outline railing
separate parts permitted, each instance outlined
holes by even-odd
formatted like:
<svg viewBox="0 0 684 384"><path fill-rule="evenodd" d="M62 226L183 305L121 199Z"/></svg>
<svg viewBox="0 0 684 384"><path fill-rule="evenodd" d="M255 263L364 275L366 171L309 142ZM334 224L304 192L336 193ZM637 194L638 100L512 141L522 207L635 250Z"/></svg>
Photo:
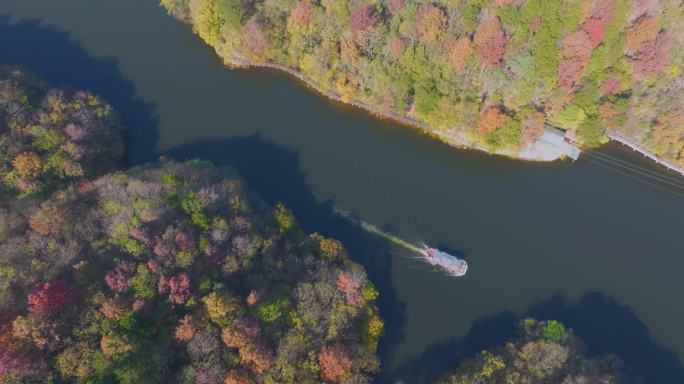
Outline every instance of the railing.
<svg viewBox="0 0 684 384"><path fill-rule="evenodd" d="M644 146L637 142L611 129L607 129L606 134L609 139L619 142L624 145L625 145L647 157L671 170L675 171L684 176L684 168L674 163L660 158L654 153L645 148Z"/></svg>

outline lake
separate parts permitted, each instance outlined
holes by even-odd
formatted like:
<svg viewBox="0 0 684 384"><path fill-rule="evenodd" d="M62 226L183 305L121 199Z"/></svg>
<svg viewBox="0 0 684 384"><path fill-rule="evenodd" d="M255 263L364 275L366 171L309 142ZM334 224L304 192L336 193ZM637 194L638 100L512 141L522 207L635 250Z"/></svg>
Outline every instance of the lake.
<svg viewBox="0 0 684 384"><path fill-rule="evenodd" d="M5 0L0 3L0 63L22 64L53 84L90 89L112 102L128 129L129 162L136 165L166 155L180 159L202 157L221 165L230 164L241 172L254 192L271 202L283 201L293 209L303 228L343 240L353 258L363 263L381 292L380 308L387 321L387 334L382 343L383 370L377 381L385 383L403 377L407 383L428 382L464 358L512 336L515 320L528 315L562 320L586 341L590 353L615 352L651 383L684 383L684 307L682 303L684 260L684 195L666 190L684 182L614 143L573 163L534 164L494 157L474 151L454 149L416 131L373 118L360 111L324 100L284 74L262 71L230 71L188 27L167 16L154 0ZM454 279L416 259L412 253L366 233L332 212L336 206L410 241L432 244L463 256L471 266L466 277ZM626 161L643 169L628 176L606 161ZM648 175L654 183L643 182Z"/></svg>

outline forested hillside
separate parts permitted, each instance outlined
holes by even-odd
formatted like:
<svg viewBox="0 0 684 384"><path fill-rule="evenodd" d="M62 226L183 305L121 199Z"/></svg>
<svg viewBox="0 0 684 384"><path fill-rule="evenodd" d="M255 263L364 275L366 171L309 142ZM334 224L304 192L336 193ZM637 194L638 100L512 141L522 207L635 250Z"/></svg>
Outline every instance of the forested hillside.
<svg viewBox="0 0 684 384"><path fill-rule="evenodd" d="M637 384L643 383L640 379L627 373L622 362L614 356L608 355L588 358L582 354L584 348L582 342L560 323L555 321L539 322L532 319L525 319L518 324L519 337L509 342L504 346L481 352L480 355L464 362L452 373L440 380L440 384L491 384L514 383L547 384Z"/></svg>
<svg viewBox="0 0 684 384"><path fill-rule="evenodd" d="M274 63L295 69L325 92L335 92L341 100L365 102L378 112L394 113L426 123L445 140L479 147L513 156L540 136L545 123L574 132L585 147L601 144L606 128L617 130L645 145L662 157L684 165L684 107L680 97L684 94L684 6L679 0L422 0L161 0L162 5L173 15L192 24L197 33L229 63Z"/></svg>
<svg viewBox="0 0 684 384"><path fill-rule="evenodd" d="M9 225L22 219L18 217L36 208L42 199L63 187L80 183L93 178L120 167L119 161L123 155L123 143L121 137L121 128L110 107L106 102L87 92L50 89L34 76L20 69L0 66L0 197L0 240L4 239Z"/></svg>
<svg viewBox="0 0 684 384"><path fill-rule="evenodd" d="M344 247L335 240L302 233L290 211L282 205L271 207L249 193L235 172L198 161L182 164L169 161L112 173L121 154L120 128L107 103L88 93L45 89L37 79L11 68L0 79L0 133L2 185L0 201L0 383L194 383L198 384L368 382L380 365L375 353L384 326L374 303L378 295L361 266L349 260Z"/></svg>

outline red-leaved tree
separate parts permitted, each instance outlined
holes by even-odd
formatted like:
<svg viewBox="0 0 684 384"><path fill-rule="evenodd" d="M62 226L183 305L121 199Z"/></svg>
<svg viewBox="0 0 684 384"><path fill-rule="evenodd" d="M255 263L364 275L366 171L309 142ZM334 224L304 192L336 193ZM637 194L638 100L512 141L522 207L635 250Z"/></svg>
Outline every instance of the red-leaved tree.
<svg viewBox="0 0 684 384"><path fill-rule="evenodd" d="M612 20L614 13L614 0L597 0L590 18L596 19L602 22L605 26L609 24Z"/></svg>
<svg viewBox="0 0 684 384"><path fill-rule="evenodd" d="M394 37L389 41L390 47L390 53L393 59L398 61L402 59L406 49L406 45L402 39L398 37Z"/></svg>
<svg viewBox="0 0 684 384"><path fill-rule="evenodd" d="M634 77L639 78L646 77L659 72L666 68L669 63L669 53L672 42L667 33L660 33L654 40L644 43L638 51L631 55L630 59L630 63L634 71Z"/></svg>
<svg viewBox="0 0 684 384"><path fill-rule="evenodd" d="M379 19L379 16L375 12L371 4L363 4L352 13L350 22L350 26L353 32L359 32L367 29L375 25Z"/></svg>
<svg viewBox="0 0 684 384"><path fill-rule="evenodd" d="M314 14L314 6L310 3L306 1L300 0L292 11L291 14L291 18L292 22L298 25L305 25L309 23L312 19Z"/></svg>
<svg viewBox="0 0 684 384"><path fill-rule="evenodd" d="M496 17L491 17L478 26L477 30L474 37L474 44L483 61L488 64L498 66L505 52L506 39L500 20Z"/></svg>
<svg viewBox="0 0 684 384"><path fill-rule="evenodd" d="M405 2L405 0L390 0L389 4L388 5L388 9L391 15L395 15L401 12L404 6Z"/></svg>
<svg viewBox="0 0 684 384"><path fill-rule="evenodd" d="M59 280L54 282L40 283L36 285L36 291L28 295L28 312L34 312L53 313L69 306L73 304L73 300L78 296L76 290L64 281Z"/></svg>
<svg viewBox="0 0 684 384"><path fill-rule="evenodd" d="M243 44L243 51L250 57L258 57L265 51L268 45L268 41L265 33L256 18L252 18L244 25L244 32L245 38Z"/></svg>
<svg viewBox="0 0 684 384"><path fill-rule="evenodd" d="M339 342L331 346L323 347L318 356L319 367L320 367L322 377L326 380L340 382L350 374L352 362L346 347Z"/></svg>
<svg viewBox="0 0 684 384"><path fill-rule="evenodd" d="M7 375L12 373L23 372L30 370L39 370L43 368L44 362L28 352L23 350L19 350L11 351L0 348L0 379L4 378Z"/></svg>
<svg viewBox="0 0 684 384"><path fill-rule="evenodd" d="M364 302L360 292L361 286L363 282L362 277L355 274L351 273L340 272L338 276L337 282L337 286L338 290L344 293L347 304L351 306L358 307L362 306Z"/></svg>
<svg viewBox="0 0 684 384"><path fill-rule="evenodd" d="M645 44L654 40L655 40L658 35L661 28L659 21L654 18L644 18L637 21L627 29L626 33L627 43L627 54L634 54L641 50Z"/></svg>
<svg viewBox="0 0 684 384"><path fill-rule="evenodd" d="M603 21L598 19L592 18L584 22L581 29L585 32L589 39L592 43L594 47L598 46L603 40L605 36L605 30L606 26Z"/></svg>
<svg viewBox="0 0 684 384"><path fill-rule="evenodd" d="M105 282L110 289L115 292L119 293L125 291L129 286L130 280L133 275L135 271L135 264L130 262L122 262L116 266L114 270L108 272L105 277Z"/></svg>
<svg viewBox="0 0 684 384"><path fill-rule="evenodd" d="M616 75L614 75L605 79L601 82L600 87L601 91L606 95L617 94L622 88L620 77Z"/></svg>
<svg viewBox="0 0 684 384"><path fill-rule="evenodd" d="M591 39L584 31L580 30L566 36L563 41L563 55L558 70L558 87L571 88L578 84L582 76L584 70L591 56L594 46Z"/></svg>
<svg viewBox="0 0 684 384"><path fill-rule="evenodd" d="M191 289L190 278L185 272L181 274L170 278L168 282L169 294L169 301L174 304L182 304L190 297L191 293Z"/></svg>
<svg viewBox="0 0 684 384"><path fill-rule="evenodd" d="M634 18L638 18L647 13L650 13L659 4L659 0L631 0L632 16Z"/></svg>

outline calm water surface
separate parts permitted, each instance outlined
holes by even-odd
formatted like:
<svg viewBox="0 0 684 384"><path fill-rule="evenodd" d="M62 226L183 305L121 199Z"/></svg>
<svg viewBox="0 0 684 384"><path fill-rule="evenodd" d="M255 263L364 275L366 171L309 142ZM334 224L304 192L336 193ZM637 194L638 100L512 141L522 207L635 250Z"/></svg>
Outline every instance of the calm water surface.
<svg viewBox="0 0 684 384"><path fill-rule="evenodd" d="M562 319L587 341L590 352L615 351L652 383L684 383L684 343L682 293L684 286L683 198L583 160L571 164L527 164L454 149L413 131L322 100L285 76L276 73L226 70L213 52L181 24L166 16L153 0L1 0L0 9L0 62L23 64L54 84L69 84L93 90L112 101L129 129L129 159L132 165L155 159L163 152L179 158L204 157L221 164L231 163L238 168L255 191L271 201L282 200L292 207L306 230L342 238L382 291L382 312L388 320L388 332L381 349L384 369L379 381L386 382L401 376L408 382L424 382L464 357L510 337L514 320L523 315ZM410 253L363 234L330 213L333 204L410 240L439 245L463 255L470 263L469 275L460 279L449 278L412 258ZM645 167L653 167L627 151L611 145L601 151Z"/></svg>

